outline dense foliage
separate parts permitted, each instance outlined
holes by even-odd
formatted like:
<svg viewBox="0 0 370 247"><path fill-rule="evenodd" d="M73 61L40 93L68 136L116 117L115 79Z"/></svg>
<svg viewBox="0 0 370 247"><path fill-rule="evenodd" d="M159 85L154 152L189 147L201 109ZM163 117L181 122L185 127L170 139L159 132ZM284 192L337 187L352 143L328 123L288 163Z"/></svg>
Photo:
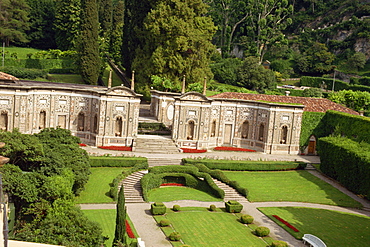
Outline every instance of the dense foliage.
<svg viewBox="0 0 370 247"><path fill-rule="evenodd" d="M355 193L363 196L369 198L370 192L370 144L365 142L357 142L345 137L324 137L319 139L319 152L321 160L321 164L320 169L327 175L336 180Z"/></svg>
<svg viewBox="0 0 370 247"><path fill-rule="evenodd" d="M116 207L116 219L115 236L113 242L113 247L118 245L116 244L126 244L126 210L124 192L124 187L122 186L119 192L118 197L118 201Z"/></svg>
<svg viewBox="0 0 370 247"><path fill-rule="evenodd" d="M0 141L5 142L5 147L0 150L1 155L11 158L9 162L0 169L3 176L3 185L4 191L10 194L15 206L16 220L14 228L10 234L13 239L69 246L100 246L102 242L101 229L94 223L90 222L74 204L73 199L83 188L88 179L90 173L88 156L86 152L78 146L79 138L72 136L69 130L59 129L45 129L34 135L21 134L17 129L12 132L0 131Z"/></svg>

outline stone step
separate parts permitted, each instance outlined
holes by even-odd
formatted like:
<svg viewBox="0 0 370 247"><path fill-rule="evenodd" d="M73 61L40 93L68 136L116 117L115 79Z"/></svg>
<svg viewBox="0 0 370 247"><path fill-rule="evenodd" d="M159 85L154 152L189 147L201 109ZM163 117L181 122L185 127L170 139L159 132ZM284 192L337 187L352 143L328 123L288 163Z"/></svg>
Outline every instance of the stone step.
<svg viewBox="0 0 370 247"><path fill-rule="evenodd" d="M234 200L240 202L246 202L247 200L247 199L233 188L222 182L216 179L213 179L213 180L218 187L224 190L225 194L224 201Z"/></svg>
<svg viewBox="0 0 370 247"><path fill-rule="evenodd" d="M313 165L308 163L306 166L305 170L316 170L316 169Z"/></svg>

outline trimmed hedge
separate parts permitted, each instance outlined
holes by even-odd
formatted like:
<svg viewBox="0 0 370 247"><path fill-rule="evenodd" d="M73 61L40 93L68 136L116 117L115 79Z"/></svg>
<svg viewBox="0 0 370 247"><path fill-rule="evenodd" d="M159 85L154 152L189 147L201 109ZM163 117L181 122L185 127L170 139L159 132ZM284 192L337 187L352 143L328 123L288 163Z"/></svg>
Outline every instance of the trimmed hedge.
<svg viewBox="0 0 370 247"><path fill-rule="evenodd" d="M262 237L266 236L270 233L270 229L267 227L260 226L262 227L257 227L255 230L256 235L260 237Z"/></svg>
<svg viewBox="0 0 370 247"><path fill-rule="evenodd" d="M8 67L26 68L31 69L41 69L43 70L56 69L77 68L74 60L70 59L5 59L5 65Z"/></svg>
<svg viewBox="0 0 370 247"><path fill-rule="evenodd" d="M271 243L271 247L288 247L288 244L286 242L278 240L276 240Z"/></svg>
<svg viewBox="0 0 370 247"><path fill-rule="evenodd" d="M205 182L208 185L215 196L220 198L224 198L225 192L216 185L213 181L211 175L199 171L196 167L172 165L173 166L163 166L153 167L149 169L149 173L145 175L141 180L141 184L143 193L144 200L148 202L148 192L153 189L159 187L162 183L178 181L181 178L183 178L182 183L185 179L185 185L192 188L200 189ZM199 179L199 178L203 178L203 181Z"/></svg>
<svg viewBox="0 0 370 247"><path fill-rule="evenodd" d="M331 90L333 85L333 78L316 77L302 76L300 80L300 85L302 86L306 86L320 88L324 81L327 86L327 90ZM362 85L352 85L346 82L339 80L335 79L334 91L348 90L359 91L366 91L370 92L370 86ZM361 79L357 81L360 83L363 84L365 83L360 82ZM363 82L367 81L367 79L363 79Z"/></svg>
<svg viewBox="0 0 370 247"><path fill-rule="evenodd" d="M323 123L322 121L325 115L325 113L319 112L303 112L301 127L300 140L300 147L304 147L308 146L310 136L313 135L317 137L323 137L324 135L324 130Z"/></svg>
<svg viewBox="0 0 370 247"><path fill-rule="evenodd" d="M237 171L276 171L297 169L301 169L305 168L306 164L302 162L277 161L257 161L235 160L222 160L200 159L193 159L185 158L181 160L185 164L196 164L196 163L204 165L210 169L215 169Z"/></svg>
<svg viewBox="0 0 370 247"><path fill-rule="evenodd" d="M166 213L166 207L163 203L159 202L154 202L156 203L151 204L151 213L154 215L162 215Z"/></svg>
<svg viewBox="0 0 370 247"><path fill-rule="evenodd" d="M47 72L43 70L39 69L21 68L9 67L5 67L1 69L3 72L14 76L18 78L27 79L33 80L39 77L41 78L45 78L47 74Z"/></svg>
<svg viewBox="0 0 370 247"><path fill-rule="evenodd" d="M321 137L332 135L336 136L337 135L344 136L358 142L365 142L370 143L370 118L356 115L353 115L341 112L333 111L331 110L326 112L325 118L322 120L324 121L322 127L324 131Z"/></svg>
<svg viewBox="0 0 370 247"><path fill-rule="evenodd" d="M253 216L244 214L244 216L243 214L240 218L240 221L244 224L249 224L253 223L254 219Z"/></svg>
<svg viewBox="0 0 370 247"><path fill-rule="evenodd" d="M141 157L129 157L109 156L90 156L90 166L93 167L132 167L136 165L140 165L144 168L142 169L147 169L148 165L147 158Z"/></svg>
<svg viewBox="0 0 370 247"><path fill-rule="evenodd" d="M225 207L227 212L234 213L240 213L243 208L243 205L238 202L233 200L229 200L228 202L225 202Z"/></svg>
<svg viewBox="0 0 370 247"><path fill-rule="evenodd" d="M370 144L365 142L357 142L348 138L342 137L324 137L319 139L318 146L321 162L320 169L327 175L339 182L347 188L355 193L370 199Z"/></svg>

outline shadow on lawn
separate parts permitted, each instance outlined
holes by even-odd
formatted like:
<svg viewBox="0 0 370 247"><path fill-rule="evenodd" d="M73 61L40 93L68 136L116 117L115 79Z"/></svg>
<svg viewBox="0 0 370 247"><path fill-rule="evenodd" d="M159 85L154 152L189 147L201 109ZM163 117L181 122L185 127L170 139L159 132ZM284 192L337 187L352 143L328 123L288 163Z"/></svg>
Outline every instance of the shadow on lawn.
<svg viewBox="0 0 370 247"><path fill-rule="evenodd" d="M305 179L310 182L316 185L320 190L325 192L326 196L326 198L332 201L334 206L335 205L340 206L357 208L361 209L362 207L361 203L358 202L353 199L328 183L313 175L307 171L297 170L298 174ZM315 202L317 203L326 204L328 204L324 202ZM308 198L311 194L307 194ZM311 192L315 194L315 191ZM311 195L314 196L314 194Z"/></svg>

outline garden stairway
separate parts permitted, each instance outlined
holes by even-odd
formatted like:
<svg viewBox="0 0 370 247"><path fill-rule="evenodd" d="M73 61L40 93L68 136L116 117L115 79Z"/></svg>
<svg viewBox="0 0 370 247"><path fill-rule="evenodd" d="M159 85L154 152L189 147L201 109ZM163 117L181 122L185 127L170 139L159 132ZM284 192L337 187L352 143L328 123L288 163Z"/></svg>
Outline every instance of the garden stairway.
<svg viewBox="0 0 370 247"><path fill-rule="evenodd" d="M148 157L148 163L149 167L157 166L174 165L180 165L182 161L182 158L170 157L157 158L153 157Z"/></svg>
<svg viewBox="0 0 370 247"><path fill-rule="evenodd" d="M170 136L148 135L138 135L136 141L136 145L135 152L139 152L157 154L170 154L179 153L179 149L178 149L173 141Z"/></svg>
<svg viewBox="0 0 370 247"><path fill-rule="evenodd" d="M141 178L148 172L146 171L139 171L130 175L120 182L118 186L118 190L120 190L121 186L124 186L124 190L125 200L126 203L140 203L144 202L142 195L142 190L140 182Z"/></svg>
<svg viewBox="0 0 370 247"><path fill-rule="evenodd" d="M217 186L223 190L224 190L225 194L224 201L226 202L230 200L234 200L239 202L242 203L248 202L248 200L246 198L233 188L226 184L216 179L212 178L214 182Z"/></svg>

